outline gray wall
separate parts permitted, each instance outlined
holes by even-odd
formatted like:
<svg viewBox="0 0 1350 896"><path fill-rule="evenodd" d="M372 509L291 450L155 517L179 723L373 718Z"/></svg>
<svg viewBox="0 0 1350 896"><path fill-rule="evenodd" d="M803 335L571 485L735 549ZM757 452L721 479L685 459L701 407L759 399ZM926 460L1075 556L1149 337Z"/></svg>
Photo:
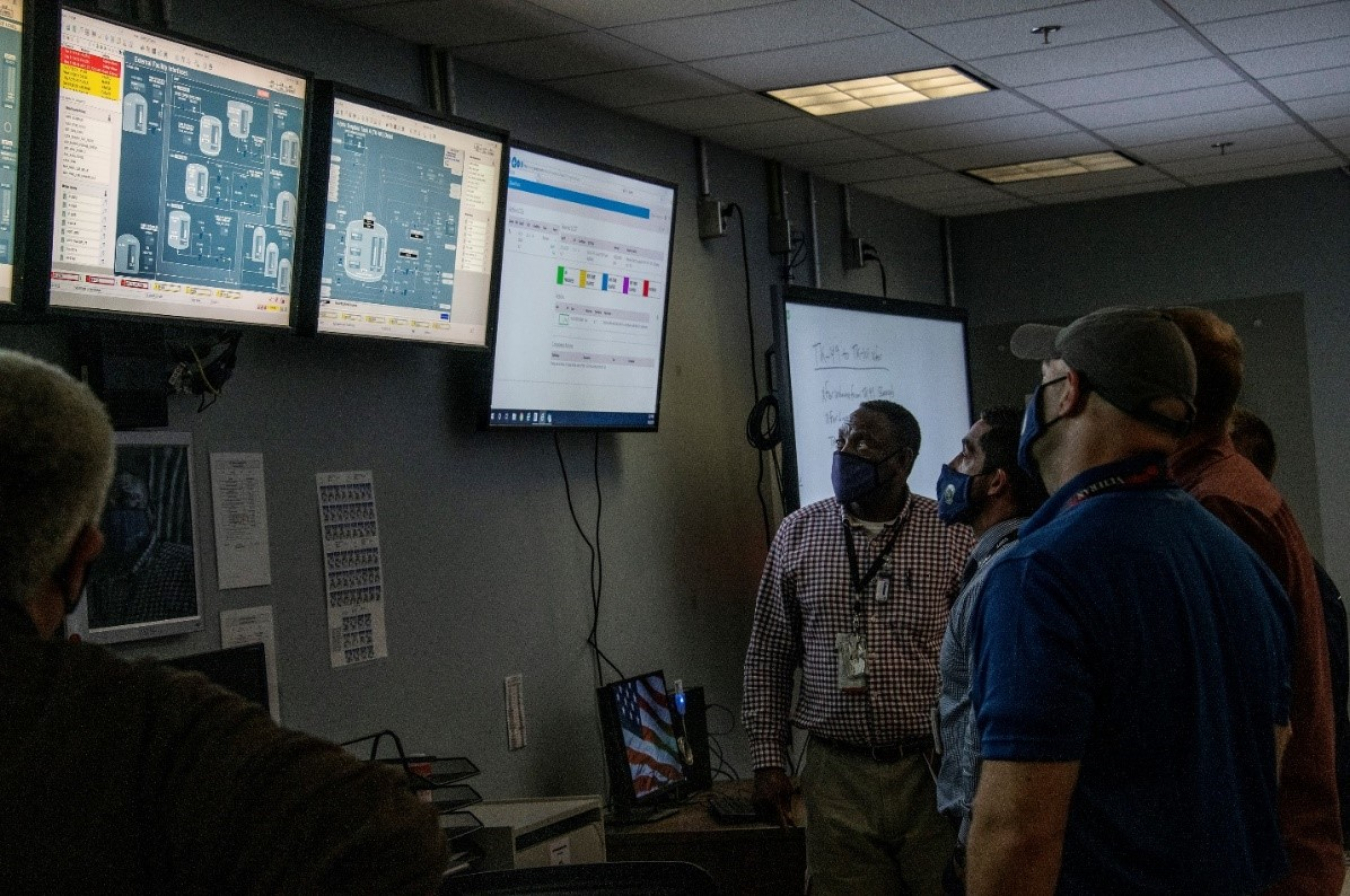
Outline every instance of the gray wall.
<svg viewBox="0 0 1350 896"><path fill-rule="evenodd" d="M1339 170L1281 178L955 220L953 234L958 301L970 310L973 328L991 333L1014 322L1070 317L1113 304L1212 304L1236 326L1248 345L1250 382L1243 397L1271 421L1283 457L1276 478L1332 576L1342 583L1350 579L1350 497L1343 473L1350 461L1350 391L1350 353L1345 342L1350 329L1350 177ZM985 339L986 387L994 386L989 353L999 349ZM1026 393L1035 382L1034 368L1020 379ZM1306 363L1307 376L1287 376Z"/></svg>
<svg viewBox="0 0 1350 896"><path fill-rule="evenodd" d="M590 623L589 554L572 527L551 436L535 433L478 433L473 427L475 358L443 349L249 332L243 338L237 371L217 404L199 417L192 398L171 398L171 429L193 433L206 627L202 633L118 649L174 656L218 647L218 611L270 603L276 612L283 719L288 725L338 739L393 727L411 749L472 756L485 773L474 783L489 797L600 791L603 784L587 635ZM459 67L459 114L507 127L518 138L678 181L680 189L660 433L606 435L599 438L599 474L603 495L604 608L599 634L602 647L628 675L662 666L739 715L741 662L765 544L756 491L757 455L744 441L744 419L753 401L739 236L701 243L695 230L696 162L694 139L467 66ZM421 96L416 48L275 0L174 0L173 26L186 33L415 103ZM354 469L374 471L386 581L389 659L339 671L328 667L314 473ZM261 452L265 458L274 579L270 587L219 592L216 584L207 469L209 452ZM888 259L891 294L922 301L943 301L938 219L872 198L854 195L853 226ZM764 162L714 145L709 152L716 196L740 206L747 222L753 311L761 351L770 337L769 285L781 275L779 262L767 254ZM879 294L876 266L845 276L839 268L837 187L820 192L824 286ZM562 436L580 518L595 518L591 435ZM0 327L0 343L68 362L60 324ZM529 746L507 753L502 678L523 672ZM789 171L789 206L796 227L808 220L804 179ZM739 772L749 774L748 750L737 720L736 733L722 740ZM730 718L724 712L712 718L713 730L724 730Z"/></svg>

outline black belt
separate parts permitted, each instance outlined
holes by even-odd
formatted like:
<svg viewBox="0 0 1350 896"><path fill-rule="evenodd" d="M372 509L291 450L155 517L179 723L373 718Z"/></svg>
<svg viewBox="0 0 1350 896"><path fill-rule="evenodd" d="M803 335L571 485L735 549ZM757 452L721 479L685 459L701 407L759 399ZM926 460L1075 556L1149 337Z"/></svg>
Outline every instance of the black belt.
<svg viewBox="0 0 1350 896"><path fill-rule="evenodd" d="M898 744L878 745L871 746L855 744L818 735L813 733L812 738L833 749L868 758L879 763L894 763L903 758L928 754L933 751L933 742L931 737L926 735L902 739Z"/></svg>

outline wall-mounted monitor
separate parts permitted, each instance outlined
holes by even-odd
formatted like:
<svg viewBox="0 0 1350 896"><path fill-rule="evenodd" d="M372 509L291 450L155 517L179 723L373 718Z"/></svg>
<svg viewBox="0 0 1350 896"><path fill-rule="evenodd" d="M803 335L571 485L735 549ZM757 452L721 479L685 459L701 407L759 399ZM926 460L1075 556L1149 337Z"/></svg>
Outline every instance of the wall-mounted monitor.
<svg viewBox="0 0 1350 896"><path fill-rule="evenodd" d="M684 778L671 698L667 693L663 671L657 670L607 685L597 690L604 751L610 784L612 810L617 817L635 819L669 806Z"/></svg>
<svg viewBox="0 0 1350 896"><path fill-rule="evenodd" d="M54 144L51 114L42 114L54 105L55 91L51 89L59 40L60 5L49 0L0 0L0 310L7 314L29 304L24 295L27 291L45 296L47 272L39 257L37 265L31 264L32 238L44 243L48 237L45 219L31 214L38 196L45 207ZM25 279L35 281L35 290L25 289Z"/></svg>
<svg viewBox="0 0 1350 896"><path fill-rule="evenodd" d="M832 496L832 458L839 429L864 400L885 399L901 404L914 415L921 429L921 447L908 482L915 494L933 498L941 465L957 454L972 421L965 312L950 307L800 287L774 287L772 296L778 379L780 428L784 447L784 502L789 510Z"/></svg>
<svg viewBox="0 0 1350 896"><path fill-rule="evenodd" d="M500 255L507 158L507 132L459 119L446 117L324 82L316 84L315 147L312 169L315 196L326 183L326 203L310 210L309 226L322 233L321 258L306 267L300 331L386 338L485 349L491 346Z"/></svg>
<svg viewBox="0 0 1350 896"><path fill-rule="evenodd" d="M486 424L490 428L557 428L655 431L657 427L671 270L676 196L675 184L538 149L514 146L511 153L496 346Z"/></svg>
<svg viewBox="0 0 1350 896"><path fill-rule="evenodd" d="M301 157L305 134L308 80L303 74L66 9L62 20L50 301L51 308L278 327L291 327L292 289L302 197Z"/></svg>

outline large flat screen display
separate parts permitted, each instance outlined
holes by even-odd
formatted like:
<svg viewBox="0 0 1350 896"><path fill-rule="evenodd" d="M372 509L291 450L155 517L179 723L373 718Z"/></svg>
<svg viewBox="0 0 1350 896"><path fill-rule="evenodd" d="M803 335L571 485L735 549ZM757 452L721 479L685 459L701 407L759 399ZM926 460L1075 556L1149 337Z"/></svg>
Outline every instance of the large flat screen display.
<svg viewBox="0 0 1350 896"><path fill-rule="evenodd" d="M867 400L889 400L908 408L920 425L921 445L908 482L914 493L933 498L941 465L956 455L972 422L965 317L961 309L800 287L774 287L773 299L784 453L784 501L790 510L832 496L832 458L839 429L858 406Z"/></svg>
<svg viewBox="0 0 1350 896"><path fill-rule="evenodd" d="M672 184L527 147L511 148L497 338L487 423L490 428L544 427L590 429L653 430L657 428L677 188Z"/></svg>
<svg viewBox="0 0 1350 896"><path fill-rule="evenodd" d="M67 10L63 14L50 306L54 308L113 312L283 327L291 325L292 274L295 257L307 81L304 76Z"/></svg>
<svg viewBox="0 0 1350 896"><path fill-rule="evenodd" d="M328 163L327 196L317 332L392 338L480 348L489 347L500 248L507 156L507 134L459 120L442 119L340 89L334 95Z"/></svg>
<svg viewBox="0 0 1350 896"><path fill-rule="evenodd" d="M14 303L14 268L17 246L16 214L20 156L21 104L25 85L24 0L0 0L0 304Z"/></svg>

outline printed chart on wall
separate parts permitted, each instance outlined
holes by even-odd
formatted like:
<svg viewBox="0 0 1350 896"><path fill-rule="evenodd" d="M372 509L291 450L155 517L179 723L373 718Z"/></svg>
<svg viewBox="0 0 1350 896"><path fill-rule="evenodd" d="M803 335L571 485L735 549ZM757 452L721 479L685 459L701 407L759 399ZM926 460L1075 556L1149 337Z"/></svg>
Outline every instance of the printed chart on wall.
<svg viewBox="0 0 1350 896"><path fill-rule="evenodd" d="M370 471L317 473L318 503L322 533L331 663L334 669L387 657L382 571L373 477Z"/></svg>
<svg viewBox="0 0 1350 896"><path fill-rule="evenodd" d="M908 482L915 494L932 497L942 464L959 452L960 442L971 422L964 318L940 308L794 287L785 299L776 302L779 347L787 367L785 384L790 394L790 457L789 470L795 468L800 507L832 495L832 458L839 429L862 402L881 399L899 403L913 413L921 429L921 448Z"/></svg>

